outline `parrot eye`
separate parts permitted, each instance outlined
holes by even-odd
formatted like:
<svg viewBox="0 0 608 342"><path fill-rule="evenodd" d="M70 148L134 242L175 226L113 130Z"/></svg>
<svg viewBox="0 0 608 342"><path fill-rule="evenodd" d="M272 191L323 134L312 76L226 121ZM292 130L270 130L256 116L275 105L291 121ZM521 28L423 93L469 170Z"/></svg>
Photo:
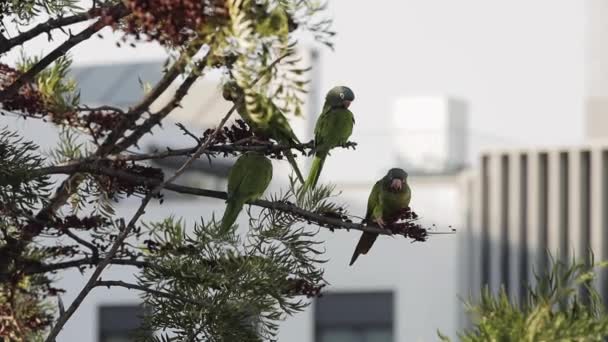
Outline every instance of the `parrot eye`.
<svg viewBox="0 0 608 342"><path fill-rule="evenodd" d="M339 95L341 99L344 99L345 96L344 93L340 93L340 95Z"/></svg>

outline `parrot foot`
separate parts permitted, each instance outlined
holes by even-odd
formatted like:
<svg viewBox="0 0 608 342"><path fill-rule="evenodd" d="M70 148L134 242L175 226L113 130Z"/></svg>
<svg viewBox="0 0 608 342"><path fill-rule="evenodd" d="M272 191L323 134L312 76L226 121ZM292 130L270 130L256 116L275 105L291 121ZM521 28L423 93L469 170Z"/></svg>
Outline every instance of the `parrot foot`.
<svg viewBox="0 0 608 342"><path fill-rule="evenodd" d="M248 142L252 142L254 139L253 135L239 140L233 143L233 145L240 145L244 144Z"/></svg>
<svg viewBox="0 0 608 342"><path fill-rule="evenodd" d="M268 140L264 140L254 137L252 137L251 142L256 144L263 145L272 145L272 142Z"/></svg>
<svg viewBox="0 0 608 342"><path fill-rule="evenodd" d="M382 218L377 218L379 219L374 219L374 221L380 228L384 229L386 224Z"/></svg>

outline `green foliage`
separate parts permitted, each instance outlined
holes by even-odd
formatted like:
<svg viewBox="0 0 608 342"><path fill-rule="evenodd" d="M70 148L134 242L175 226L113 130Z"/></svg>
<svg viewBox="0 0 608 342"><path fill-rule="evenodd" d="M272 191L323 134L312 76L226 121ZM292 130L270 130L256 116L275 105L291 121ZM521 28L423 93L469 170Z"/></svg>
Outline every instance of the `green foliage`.
<svg viewBox="0 0 608 342"><path fill-rule="evenodd" d="M573 261L569 264L554 260L551 270L546 275L536 276L536 285L528 289L526 297L521 305L508 297L503 288L498 294L493 294L485 287L478 302L474 303L470 300L467 304L467 308L475 320L474 327L459 335L462 342L491 341L603 341L608 334L608 316L604 310L599 294L594 286L596 284L594 274L587 264ZM450 340L439 332L440 338L444 341Z"/></svg>
<svg viewBox="0 0 608 342"><path fill-rule="evenodd" d="M36 75L35 80L36 88L44 100L46 109L54 115L62 115L74 111L79 104L80 100L80 95L75 80L69 77L70 68L72 64L72 60L69 56L65 55L56 60L53 64ZM22 50L21 59L17 65L17 69L22 72L25 72L38 63L41 57L27 57Z"/></svg>
<svg viewBox="0 0 608 342"><path fill-rule="evenodd" d="M43 341L45 330L52 321L53 308L44 298L40 298L39 294L44 292L42 283L36 283L36 277L22 279L20 283L11 286L0 283L0 327L2 327L2 336L9 341L36 342Z"/></svg>
<svg viewBox="0 0 608 342"><path fill-rule="evenodd" d="M308 301L303 300L298 289L323 286L323 271L317 267L323 262L318 256L322 253L314 237L317 232L293 227L301 224L300 220L292 215L272 210L265 209L250 220L249 229L241 233L236 230L222 231L214 221L197 223L190 232L181 221L171 217L161 222L149 224L153 243L149 243L147 260L156 266L145 269L139 278L140 285L173 295L165 297L148 293L144 294L145 305L152 311L147 318L146 328L167 329L176 335L176 340L195 337L207 341L252 341L275 340L279 321L292 314L301 311L308 305ZM274 199L286 200L290 198L290 193Z"/></svg>
<svg viewBox="0 0 608 342"><path fill-rule="evenodd" d="M48 176L38 176L34 174L33 170L43 165L44 159L37 154L38 146L20 137L15 133L4 128L0 133L0 250L14 245L19 239L23 225L28 221L32 211L47 203L50 183ZM41 338L41 334L50 322L50 307L44 299L47 288L44 284L45 276L25 276L17 271L9 281L0 283L0 325L3 335L9 337L11 341L36 341ZM24 256L29 260L39 260L42 256L36 247L26 249ZM0 264L9 269L13 269L17 266L15 261L1 260Z"/></svg>
<svg viewBox="0 0 608 342"><path fill-rule="evenodd" d="M27 25L33 20L42 15L49 15L56 16L81 10L80 6L78 4L80 0L8 0L3 3L0 8L2 16L11 15L10 20L18 24Z"/></svg>
<svg viewBox="0 0 608 342"><path fill-rule="evenodd" d="M50 184L48 177L33 177L31 171L43 165L44 159L37 154L38 146L28 141L26 141L14 132L9 131L6 127L0 131L0 204L4 207L16 208L18 210L30 211L35 209L45 203L44 200L48 193L48 187Z"/></svg>

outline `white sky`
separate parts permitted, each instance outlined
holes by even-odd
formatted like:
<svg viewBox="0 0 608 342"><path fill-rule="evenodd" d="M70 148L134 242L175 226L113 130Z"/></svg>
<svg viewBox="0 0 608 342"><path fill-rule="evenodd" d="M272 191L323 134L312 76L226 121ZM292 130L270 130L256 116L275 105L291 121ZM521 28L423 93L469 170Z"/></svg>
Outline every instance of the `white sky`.
<svg viewBox="0 0 608 342"><path fill-rule="evenodd" d="M468 101L470 106L474 150L485 147L519 144L566 144L580 142L583 136L584 60L584 32L585 18L583 1L522 0L502 1L472 0L406 0L402 1L378 0L371 6L368 2L345 0L331 0L330 7L338 34L335 52L322 50L322 92L339 83L347 84L355 90L357 99L352 108L357 117L357 133L383 134L386 130L393 102L398 96L445 94L460 97ZM103 39L94 38L79 45L72 50L76 64L110 63L119 61L160 59L166 54L157 44L141 44L135 49L128 46L116 48L116 41L106 28ZM26 46L27 53L35 53L49 47L44 35ZM13 61L18 51L14 51L4 61Z"/></svg>

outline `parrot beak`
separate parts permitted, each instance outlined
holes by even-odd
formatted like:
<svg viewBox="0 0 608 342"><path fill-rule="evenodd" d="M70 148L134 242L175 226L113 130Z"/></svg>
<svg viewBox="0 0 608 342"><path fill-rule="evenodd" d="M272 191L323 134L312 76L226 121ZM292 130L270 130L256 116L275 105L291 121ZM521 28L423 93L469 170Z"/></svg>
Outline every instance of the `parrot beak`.
<svg viewBox="0 0 608 342"><path fill-rule="evenodd" d="M349 108L349 107L351 103L351 101L343 101L343 104L345 108Z"/></svg>
<svg viewBox="0 0 608 342"><path fill-rule="evenodd" d="M403 181L400 179L396 178L391 181L391 188L395 190L399 191L401 190L403 186Z"/></svg>

